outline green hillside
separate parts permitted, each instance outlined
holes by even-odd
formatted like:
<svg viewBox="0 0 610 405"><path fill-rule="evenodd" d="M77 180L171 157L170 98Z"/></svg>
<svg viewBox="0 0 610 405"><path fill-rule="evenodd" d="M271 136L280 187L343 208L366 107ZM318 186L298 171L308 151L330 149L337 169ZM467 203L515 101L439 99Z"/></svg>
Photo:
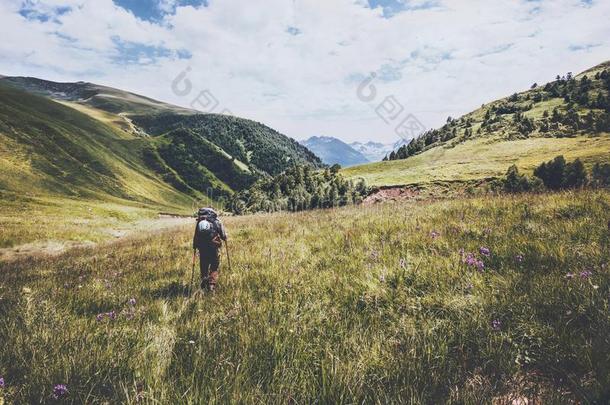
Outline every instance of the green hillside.
<svg viewBox="0 0 610 405"><path fill-rule="evenodd" d="M0 84L0 159L2 170L0 174L0 191L33 197L48 196L99 199L116 198L164 206L181 206L189 201L185 195L172 188L148 170L142 158L142 151L149 142L106 125L82 113L42 97L37 96Z"/></svg>
<svg viewBox="0 0 610 405"><path fill-rule="evenodd" d="M207 194L214 199L226 199L234 192L249 187L257 178L280 173L295 163L321 167L322 163L313 153L295 141L262 124L240 118L216 114L205 114L164 103L133 93L85 82L71 83L60 83L26 77L4 77L2 82L25 91L50 98L83 112L98 120L139 137L155 137L144 152L145 161L148 167L179 191L194 197L199 193Z"/></svg>
<svg viewBox="0 0 610 405"><path fill-rule="evenodd" d="M429 131L398 150L391 156L394 160L348 168L342 172L349 177L366 179L371 186L382 186L417 184L439 181L461 181L496 177L504 174L510 165L515 164L524 171L531 172L535 166L563 153L567 159L580 158L587 164L610 161L610 109L608 105L610 84L610 62L606 62L576 76L569 74L543 86L533 85L531 89L484 105L480 108L457 119L449 118L443 127Z"/></svg>
<svg viewBox="0 0 610 405"><path fill-rule="evenodd" d="M196 136L191 140L194 144L199 137L213 143L226 152L230 158L247 165L254 172L261 172L272 175L279 174L294 164L305 164L320 168L323 164L318 157L299 143L260 123L231 116L216 114L199 114L189 115L171 113L136 115L131 117L134 123L145 130L149 135L156 136L170 133L178 128L190 131Z"/></svg>
<svg viewBox="0 0 610 405"><path fill-rule="evenodd" d="M2 214L0 218L0 248L41 240L99 240L118 226L138 220L155 216L160 212L190 213L195 204L215 204L220 207L238 191L246 189L256 181L281 172L296 162L316 168L322 165L315 155L295 141L261 124L239 118L207 114L200 114L126 92L86 83L57 83L31 78L6 78L0 78L0 190ZM91 224L95 223L95 227L72 226L68 218ZM25 208L32 213L28 219L21 215Z"/></svg>
<svg viewBox="0 0 610 405"><path fill-rule="evenodd" d="M178 190L148 168L143 153L149 146L149 141L46 98L31 94L0 83L0 248L36 241L53 240L96 241L110 237L116 228L140 219L155 217L159 211L190 213L193 198L207 200L201 192L190 196Z"/></svg>

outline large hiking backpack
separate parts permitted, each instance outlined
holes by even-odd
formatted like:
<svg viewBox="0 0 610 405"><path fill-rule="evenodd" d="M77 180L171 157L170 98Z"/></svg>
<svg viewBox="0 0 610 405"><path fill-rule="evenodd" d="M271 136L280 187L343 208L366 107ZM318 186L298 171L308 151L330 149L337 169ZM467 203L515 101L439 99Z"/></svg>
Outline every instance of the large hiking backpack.
<svg viewBox="0 0 610 405"><path fill-rule="evenodd" d="M198 217L201 218L205 218L209 219L213 221L217 219L218 215L214 209L210 208L202 208L198 210Z"/></svg>
<svg viewBox="0 0 610 405"><path fill-rule="evenodd" d="M217 225L214 220L210 218L205 217L200 219L197 225L197 228L199 243L200 246L209 247L220 247L222 243L220 237Z"/></svg>

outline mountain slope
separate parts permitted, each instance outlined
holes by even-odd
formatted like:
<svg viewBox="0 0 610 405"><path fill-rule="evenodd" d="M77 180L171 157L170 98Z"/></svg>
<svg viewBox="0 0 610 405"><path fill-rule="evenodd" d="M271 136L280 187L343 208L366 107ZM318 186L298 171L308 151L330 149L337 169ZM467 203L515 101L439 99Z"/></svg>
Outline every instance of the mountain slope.
<svg viewBox="0 0 610 405"><path fill-rule="evenodd" d="M174 106L132 93L84 82L72 83L57 83L34 78L14 77L3 77L0 82L6 84L3 88L15 88L52 99L88 115L100 123L129 134L143 143L141 154L147 169L181 193L194 197L204 194L214 199L226 199L234 192L249 187L258 177L277 174L295 163L306 164L316 168L323 164L315 155L295 141L261 124L244 119L213 114L200 114L195 111Z"/></svg>
<svg viewBox="0 0 610 405"><path fill-rule="evenodd" d="M76 101L107 112L132 114L170 111L183 114L194 114L196 111L153 100L147 97L121 90L86 82L66 83L54 82L31 77L0 77L3 82L29 92L59 100Z"/></svg>
<svg viewBox="0 0 610 405"><path fill-rule="evenodd" d="M0 189L2 193L12 193L32 195L48 195L80 198L105 199L109 197L166 206L189 204L189 198L169 186L148 169L140 156L148 141L117 131L84 114L42 97L36 96L0 83L0 163Z"/></svg>
<svg viewBox="0 0 610 405"><path fill-rule="evenodd" d="M562 153L569 160L579 157L588 165L610 161L610 109L608 105L610 86L610 62L605 62L574 77L570 74L542 86L534 86L529 90L484 105L480 108L457 119L449 119L443 127L426 133L402 147L392 156L395 160L354 167L344 170L345 175L356 178L364 178L373 186L383 186L417 184L444 181L459 181L478 180L503 175L511 164L515 164L524 171L531 172L535 166Z"/></svg>
<svg viewBox="0 0 610 405"><path fill-rule="evenodd" d="M320 159L308 149L297 142L262 124L249 120L226 115L212 114L200 114L186 115L171 113L136 115L131 116L132 122L154 137L170 133L178 129L191 131L195 135L191 142L196 142L200 139L214 144L226 153L227 159L234 160L254 173L261 173L273 175L280 173L295 163L310 165L317 168L322 166Z"/></svg>
<svg viewBox="0 0 610 405"><path fill-rule="evenodd" d="M329 165L338 164L345 167L366 163L369 161L364 155L339 139L333 137L321 136L313 136L306 140L301 142L302 144L321 158L323 162Z"/></svg>

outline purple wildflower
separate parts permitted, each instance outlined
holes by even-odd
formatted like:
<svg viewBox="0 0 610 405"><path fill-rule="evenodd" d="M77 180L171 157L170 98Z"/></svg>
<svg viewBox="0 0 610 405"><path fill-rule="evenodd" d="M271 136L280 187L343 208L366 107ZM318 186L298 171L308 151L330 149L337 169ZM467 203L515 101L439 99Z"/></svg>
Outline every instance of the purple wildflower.
<svg viewBox="0 0 610 405"><path fill-rule="evenodd" d="M116 318L116 313L115 311L111 311L111 312L106 313L106 316L111 320L115 320Z"/></svg>
<svg viewBox="0 0 610 405"><path fill-rule="evenodd" d="M476 266L479 271L484 271L485 267L485 265L483 261L481 260L477 260L476 262Z"/></svg>
<svg viewBox="0 0 610 405"><path fill-rule="evenodd" d="M101 322L103 319L105 315L106 314L101 313L96 316L96 320L97 322Z"/></svg>
<svg viewBox="0 0 610 405"><path fill-rule="evenodd" d="M496 319L492 321L491 326L494 331L500 331L502 324L500 320Z"/></svg>
<svg viewBox="0 0 610 405"><path fill-rule="evenodd" d="M518 254L515 258L515 260L519 263L523 262L524 258L524 256L520 254Z"/></svg>
<svg viewBox="0 0 610 405"><path fill-rule="evenodd" d="M128 305L133 306L137 305L136 304L136 299L134 298L130 298L128 302Z"/></svg>
<svg viewBox="0 0 610 405"><path fill-rule="evenodd" d="M477 260L474 255L475 254L469 253L468 253L465 258L464 261L468 266L475 266L477 262Z"/></svg>
<svg viewBox="0 0 610 405"><path fill-rule="evenodd" d="M588 279L592 276L592 272L588 270L587 270L580 272L580 278L584 280Z"/></svg>
<svg viewBox="0 0 610 405"><path fill-rule="evenodd" d="M0 377L0 389L4 388L5 386L5 382L3 377Z"/></svg>
<svg viewBox="0 0 610 405"><path fill-rule="evenodd" d="M435 230L434 230L430 233L430 237L431 235L432 239L434 239L438 238L440 235L440 233Z"/></svg>
<svg viewBox="0 0 610 405"><path fill-rule="evenodd" d="M485 247L481 247L479 250L480 254L484 256L489 257L491 253L489 248Z"/></svg>
<svg viewBox="0 0 610 405"><path fill-rule="evenodd" d="M53 396L55 399L59 399L67 395L68 391L67 386L64 384L59 384L55 386L53 390Z"/></svg>

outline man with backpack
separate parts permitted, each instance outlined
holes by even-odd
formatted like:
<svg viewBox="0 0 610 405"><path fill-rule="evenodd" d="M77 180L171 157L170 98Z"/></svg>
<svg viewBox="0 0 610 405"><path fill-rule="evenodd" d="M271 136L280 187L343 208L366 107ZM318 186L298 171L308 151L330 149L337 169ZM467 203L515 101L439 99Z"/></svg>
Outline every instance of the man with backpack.
<svg viewBox="0 0 610 405"><path fill-rule="evenodd" d="M227 242L227 236L224 227L217 214L212 208L201 208L198 212L197 224L193 240L193 250L199 250L200 260L201 288L214 292L219 277L220 251L223 241Z"/></svg>

